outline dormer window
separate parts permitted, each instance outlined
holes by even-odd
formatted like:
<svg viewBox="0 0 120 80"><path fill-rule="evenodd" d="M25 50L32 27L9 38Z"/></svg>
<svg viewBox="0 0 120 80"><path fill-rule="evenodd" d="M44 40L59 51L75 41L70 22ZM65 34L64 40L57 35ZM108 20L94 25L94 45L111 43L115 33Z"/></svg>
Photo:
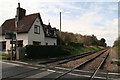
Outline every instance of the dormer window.
<svg viewBox="0 0 120 80"><path fill-rule="evenodd" d="M36 34L40 34L40 26L36 25L34 27L34 33Z"/></svg>
<svg viewBox="0 0 120 80"><path fill-rule="evenodd" d="M56 32L54 30L54 36L56 36Z"/></svg>
<svg viewBox="0 0 120 80"><path fill-rule="evenodd" d="M46 30L46 34L48 34L49 33L47 28Z"/></svg>

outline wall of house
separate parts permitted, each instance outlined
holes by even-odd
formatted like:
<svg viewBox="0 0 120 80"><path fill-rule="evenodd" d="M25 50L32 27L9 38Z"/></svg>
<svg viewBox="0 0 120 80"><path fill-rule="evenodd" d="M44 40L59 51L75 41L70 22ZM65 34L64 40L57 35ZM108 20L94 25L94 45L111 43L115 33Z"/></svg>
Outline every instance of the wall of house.
<svg viewBox="0 0 120 80"><path fill-rule="evenodd" d="M5 40L5 35L0 35L0 43L2 41L6 41L6 50L10 49L11 45L10 44L10 40L6 39Z"/></svg>
<svg viewBox="0 0 120 80"><path fill-rule="evenodd" d="M22 33L17 35L17 40L23 40L23 47L27 45L28 45L28 33Z"/></svg>
<svg viewBox="0 0 120 80"><path fill-rule="evenodd" d="M23 46L26 46L28 43L28 34L26 33L22 33L17 35L17 40L23 40ZM8 39L5 39L5 35L0 35L0 41L6 41L6 50L10 50L11 46L10 41L12 40Z"/></svg>
<svg viewBox="0 0 120 80"><path fill-rule="evenodd" d="M45 35L41 24L39 18L36 18L36 19L33 24L31 28L28 33L29 33L28 36L28 44L31 44L32 46L34 40L35 41L41 42L41 45L45 45L45 36L44 38ZM40 27L40 34L35 34L34 31L34 27L35 25L39 25Z"/></svg>
<svg viewBox="0 0 120 80"><path fill-rule="evenodd" d="M48 43L48 45L57 45L57 39L55 38L45 37L45 43Z"/></svg>

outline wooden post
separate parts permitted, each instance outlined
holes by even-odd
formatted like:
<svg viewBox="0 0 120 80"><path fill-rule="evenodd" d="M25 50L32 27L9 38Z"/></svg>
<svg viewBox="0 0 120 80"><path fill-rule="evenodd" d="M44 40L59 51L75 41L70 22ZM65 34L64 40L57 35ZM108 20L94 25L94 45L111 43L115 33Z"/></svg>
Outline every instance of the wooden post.
<svg viewBox="0 0 120 80"><path fill-rule="evenodd" d="M11 49L12 53L11 54L11 61L13 58L13 34L11 34L12 38L12 42Z"/></svg>
<svg viewBox="0 0 120 80"><path fill-rule="evenodd" d="M60 13L60 46L61 44L61 11Z"/></svg>
<svg viewBox="0 0 120 80"><path fill-rule="evenodd" d="M18 26L18 15L16 15L15 18L15 26L16 38L15 51L15 57L16 59L17 50L18 42L17 38ZM20 6L20 3L17 4Z"/></svg>

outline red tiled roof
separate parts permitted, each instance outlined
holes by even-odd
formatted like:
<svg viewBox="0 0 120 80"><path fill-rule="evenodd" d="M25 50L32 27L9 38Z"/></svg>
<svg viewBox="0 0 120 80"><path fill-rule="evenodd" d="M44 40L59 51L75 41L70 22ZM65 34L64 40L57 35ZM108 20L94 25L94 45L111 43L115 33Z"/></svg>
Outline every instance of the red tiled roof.
<svg viewBox="0 0 120 80"><path fill-rule="evenodd" d="M43 26L43 23L39 13L35 13L35 14L28 15L24 17L20 20L18 22L18 33L24 33L28 32L34 22L37 17L39 17L42 24ZM4 22L0 28L0 32L1 30L2 32L1 31L0 34L5 34L6 29L7 30L11 31L15 31L15 18L11 19L9 19Z"/></svg>

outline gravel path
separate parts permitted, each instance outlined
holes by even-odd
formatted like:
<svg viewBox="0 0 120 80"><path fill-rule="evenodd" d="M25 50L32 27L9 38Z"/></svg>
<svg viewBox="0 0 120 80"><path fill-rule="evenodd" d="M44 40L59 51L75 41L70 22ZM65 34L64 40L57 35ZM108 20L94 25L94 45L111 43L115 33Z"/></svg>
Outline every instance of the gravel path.
<svg viewBox="0 0 120 80"><path fill-rule="evenodd" d="M117 53L116 53L114 49L111 49L109 56L106 61L105 66L104 64L103 70L112 71L118 71L118 66L115 64L111 64L113 58L114 59L118 59ZM120 66L119 67L120 69Z"/></svg>

